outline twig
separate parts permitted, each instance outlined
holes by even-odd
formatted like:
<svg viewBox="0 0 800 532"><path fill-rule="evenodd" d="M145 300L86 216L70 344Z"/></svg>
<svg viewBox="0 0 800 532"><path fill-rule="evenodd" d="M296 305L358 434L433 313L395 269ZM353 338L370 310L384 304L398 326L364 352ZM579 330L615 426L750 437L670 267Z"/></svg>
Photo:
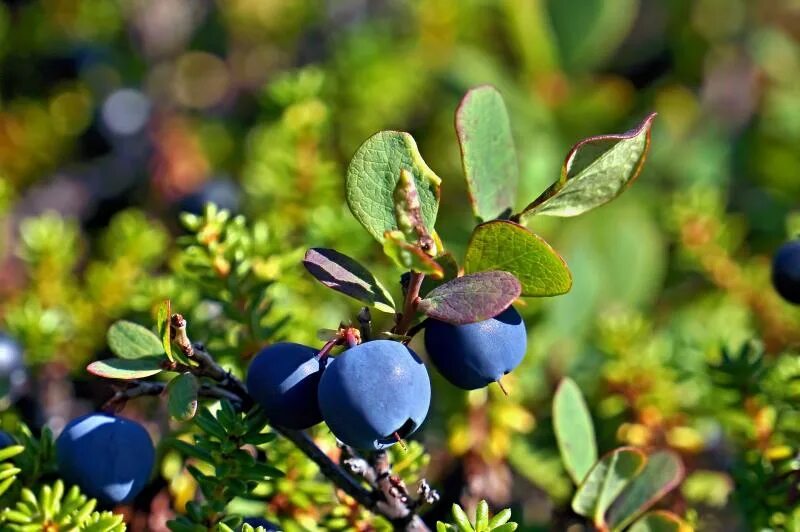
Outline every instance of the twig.
<svg viewBox="0 0 800 532"><path fill-rule="evenodd" d="M419 294L425 275L421 273L412 271L409 280L402 313L398 316L398 320L392 331L394 334L405 335L412 323L416 315L416 310L419 300Z"/></svg>

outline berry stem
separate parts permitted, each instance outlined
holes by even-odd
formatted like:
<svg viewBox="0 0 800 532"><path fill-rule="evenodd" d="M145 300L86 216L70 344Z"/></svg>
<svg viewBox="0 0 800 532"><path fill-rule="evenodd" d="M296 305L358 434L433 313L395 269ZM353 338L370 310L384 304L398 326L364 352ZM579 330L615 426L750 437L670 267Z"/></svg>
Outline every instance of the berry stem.
<svg viewBox="0 0 800 532"><path fill-rule="evenodd" d="M502 382L502 377L501 377L497 379L496 382L505 396L509 396L509 394Z"/></svg>
<svg viewBox="0 0 800 532"><path fill-rule="evenodd" d="M405 335L411 326L416 314L416 309L419 302L419 294L425 275L422 273L411 271L408 287L405 297L404 305L402 313L398 315L396 324L392 331L394 334Z"/></svg>
<svg viewBox="0 0 800 532"><path fill-rule="evenodd" d="M341 338L338 334L327 341L317 354L317 358L322 362L326 361L332 349L341 342Z"/></svg>

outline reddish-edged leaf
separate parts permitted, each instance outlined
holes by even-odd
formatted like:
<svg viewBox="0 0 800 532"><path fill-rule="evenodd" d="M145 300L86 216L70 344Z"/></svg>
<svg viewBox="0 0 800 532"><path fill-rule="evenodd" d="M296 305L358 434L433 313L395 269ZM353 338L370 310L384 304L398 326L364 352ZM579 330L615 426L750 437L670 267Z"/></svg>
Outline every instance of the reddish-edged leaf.
<svg viewBox="0 0 800 532"><path fill-rule="evenodd" d="M490 271L472 274L456 278L435 288L419 302L418 309L429 316L450 323L460 325L482 321L498 315L520 296L521 290L520 283L514 275L503 271Z"/></svg>
<svg viewBox="0 0 800 532"><path fill-rule="evenodd" d="M313 248L308 250L303 260L303 264L310 274L326 286L384 312L395 313L394 303L390 294L372 274L363 266L351 258L333 249L319 248Z"/></svg>
<svg viewBox="0 0 800 532"><path fill-rule="evenodd" d="M145 378L160 373L162 369L163 358L159 357L143 357L145 358L127 359L115 358L97 361L92 363L87 366L87 371L97 376L113 379L121 379L125 380Z"/></svg>
<svg viewBox="0 0 800 532"><path fill-rule="evenodd" d="M642 169L649 146L651 126L656 114L652 113L634 130L621 134L596 136L581 141L570 150L562 168L560 179L550 187L538 198L524 209L518 217L538 214L563 217L576 216L611 201L624 191L627 186L637 178Z"/></svg>
<svg viewBox="0 0 800 532"><path fill-rule="evenodd" d="M665 495L680 484L684 476L684 468L680 458L676 453L668 450L659 450L648 456L648 460L644 469L626 488L612 506L607 515L607 521L612 531L621 531Z"/></svg>
<svg viewBox="0 0 800 532"><path fill-rule="evenodd" d="M477 217L483 220L491 220L514 208L518 181L518 164L508 114L502 96L492 85L482 85L469 90L462 100L456 112L455 125L461 151L463 167L473 211Z"/></svg>

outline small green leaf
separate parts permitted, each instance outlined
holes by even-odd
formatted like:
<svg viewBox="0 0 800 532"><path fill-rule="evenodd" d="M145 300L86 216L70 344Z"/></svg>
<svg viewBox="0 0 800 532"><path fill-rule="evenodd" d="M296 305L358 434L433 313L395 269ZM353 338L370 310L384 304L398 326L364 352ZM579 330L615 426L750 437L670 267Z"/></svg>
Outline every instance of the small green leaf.
<svg viewBox="0 0 800 532"><path fill-rule="evenodd" d="M303 264L310 274L326 286L384 312L393 314L395 310L395 304L390 294L374 276L363 266L353 259L333 249L319 248L313 248L308 250L303 260Z"/></svg>
<svg viewBox="0 0 800 532"><path fill-rule="evenodd" d="M558 387L553 400L553 421L557 442L564 466L575 484L579 485L597 460L597 451L595 433L591 417L584 399L578 386L570 378L564 378Z"/></svg>
<svg viewBox="0 0 800 532"><path fill-rule="evenodd" d="M115 358L92 362L87 366L87 370L94 375L106 378L126 380L144 378L160 373L162 369L163 358L159 357L146 357L148 358L128 359Z"/></svg>
<svg viewBox="0 0 800 532"><path fill-rule="evenodd" d="M630 527L627 532L692 532L693 528L686 523L673 513L666 511L657 511L648 513Z"/></svg>
<svg viewBox="0 0 800 532"><path fill-rule="evenodd" d="M419 197L421 214L428 233L432 235L439 202L439 190L441 179L430 169L422 158L413 137L409 133L394 131L381 131L369 138L358 148L347 170L346 183L346 199L351 211L355 217L376 240L383 243L386 232L398 230L393 194L402 169L412 172Z"/></svg>
<svg viewBox="0 0 800 532"><path fill-rule="evenodd" d="M162 345L165 352L170 361L174 361L172 353L170 323L171 311L171 300L164 300L159 306L157 320L158 330Z"/></svg>
<svg viewBox="0 0 800 532"><path fill-rule="evenodd" d="M164 354L164 348L159 338L148 329L138 324L131 322L122 320L114 323L109 329L107 335L108 344L110 348L118 357L128 359L136 359L155 356Z"/></svg>
<svg viewBox="0 0 800 532"><path fill-rule="evenodd" d="M484 532L488 529L489 516L488 518L489 512L488 504L485 500L481 500L478 504L476 509L475 528L474 526L476 532Z"/></svg>
<svg viewBox="0 0 800 532"><path fill-rule="evenodd" d="M418 245L408 243L401 231L386 232L383 248L384 253L398 265L402 269L407 269L428 275L440 280L443 276L443 269L439 264Z"/></svg>
<svg viewBox="0 0 800 532"><path fill-rule="evenodd" d="M521 289L519 281L512 274L502 271L491 271L471 274L456 278L435 288L418 303L418 310L429 316L439 320L458 325L473 323L491 318L501 313L515 300L519 297Z"/></svg>
<svg viewBox="0 0 800 532"><path fill-rule="evenodd" d="M485 85L471 89L463 98L456 112L455 126L460 146L463 166L473 211L477 217L483 220L495 219L504 213L510 213L515 204L518 181L518 164L508 115L502 96L493 86Z"/></svg>
<svg viewBox="0 0 800 532"><path fill-rule="evenodd" d="M506 508L496 514L489 522L488 526L489 530L493 530L501 526L506 524L510 519L512 514L510 509Z"/></svg>
<svg viewBox="0 0 800 532"><path fill-rule="evenodd" d="M492 270L501 270L510 272L518 278L522 286L522 296L551 296L563 294L569 291L572 285L572 276L563 258L544 240L521 225L506 221L492 221L477 226L473 232L468 245L465 261L465 272L470 273Z"/></svg>
<svg viewBox="0 0 800 532"><path fill-rule="evenodd" d="M629 132L622 134L591 137L580 142L571 149L563 165L560 179L523 210L521 216L525 217L537 214L564 217L576 216L600 206L612 200L622 193L628 185L637 178L642 169L649 146L651 126L656 114L654 113L647 117L639 127Z"/></svg>
<svg viewBox="0 0 800 532"><path fill-rule="evenodd" d="M198 402L198 393L200 385L196 377L189 372L185 372L171 380L167 386L168 398L168 411L173 418L180 421L185 421L193 418L197 410Z"/></svg>
<svg viewBox="0 0 800 532"><path fill-rule="evenodd" d="M469 521L468 517L462 508L457 504L453 504L452 509L453 518L456 525L461 532L474 532L473 528Z"/></svg>
<svg viewBox="0 0 800 532"><path fill-rule="evenodd" d="M518 528L518 524L514 522L515 523L506 523L492 529L490 529L494 532L513 532Z"/></svg>
<svg viewBox="0 0 800 532"><path fill-rule="evenodd" d="M644 512L670 491L679 485L684 476L684 469L680 457L674 452L667 450L660 450L650 455L643 471L630 483L610 509L607 520L612 531L622 530Z"/></svg>
<svg viewBox="0 0 800 532"><path fill-rule="evenodd" d="M436 526L437 532L447 532L449 531L451 527L450 527L446 524L438 520Z"/></svg>
<svg viewBox="0 0 800 532"><path fill-rule="evenodd" d="M4 461L9 459L21 453L25 450L25 447L21 445L11 445L0 450L0 461Z"/></svg>
<svg viewBox="0 0 800 532"><path fill-rule="evenodd" d="M624 489L644 468L646 461L646 456L642 451L632 448L625 447L616 449L602 457L589 472L577 490L572 501L572 507L575 512L586 517L592 518L597 529L607 529L605 522L605 512Z"/></svg>

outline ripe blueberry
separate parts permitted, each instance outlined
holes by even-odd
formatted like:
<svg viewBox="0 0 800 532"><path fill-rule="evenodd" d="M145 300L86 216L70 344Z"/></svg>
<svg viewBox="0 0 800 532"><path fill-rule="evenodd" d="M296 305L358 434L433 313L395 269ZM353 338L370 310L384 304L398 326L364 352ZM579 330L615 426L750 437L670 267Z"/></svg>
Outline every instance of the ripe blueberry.
<svg viewBox="0 0 800 532"><path fill-rule="evenodd" d="M491 319L465 325L454 325L431 318L426 326L425 337L425 346L431 360L441 374L450 382L457 387L469 390L483 387L499 379L514 369L522 360L526 352L527 340L525 325L519 313L511 306Z"/></svg>
<svg viewBox="0 0 800 532"><path fill-rule="evenodd" d="M317 355L317 351L310 347L294 343L283 342L271 345L263 349L253 360L248 370L247 379L248 392L265 411L272 421L278 425L296 429L306 429L322 421L322 416L318 405L317 392L321 374L325 364Z"/></svg>
<svg viewBox="0 0 800 532"><path fill-rule="evenodd" d="M19 394L27 379L27 373L24 363L23 351L20 345L10 337L0 333L0 396L4 396L8 395L14 398Z"/></svg>
<svg viewBox="0 0 800 532"><path fill-rule="evenodd" d="M255 528L260 526L264 528L267 532L276 532L280 531L279 526L263 518L259 517L250 517L244 519L243 523L248 524Z"/></svg>
<svg viewBox="0 0 800 532"><path fill-rule="evenodd" d="M150 436L140 424L130 420L101 413L94 413L77 418L68 423L56 441L56 456L60 473L66 481L77 485L88 495L110 505L129 502L140 492L147 482L154 464L155 452Z"/></svg>
<svg viewBox="0 0 800 532"><path fill-rule="evenodd" d="M794 304L800 304L800 240L796 240L786 243L778 249L774 256L772 264L772 283L778 293L786 300Z"/></svg>
<svg viewBox="0 0 800 532"><path fill-rule="evenodd" d="M384 340L375 340L353 347L331 361L322 376L319 388L319 402L323 417L334 435L345 444L362 449L383 449L397 443L397 437L404 438L415 431L423 422L430 406L431 390L429 377L425 366L415 353L399 342Z"/></svg>

